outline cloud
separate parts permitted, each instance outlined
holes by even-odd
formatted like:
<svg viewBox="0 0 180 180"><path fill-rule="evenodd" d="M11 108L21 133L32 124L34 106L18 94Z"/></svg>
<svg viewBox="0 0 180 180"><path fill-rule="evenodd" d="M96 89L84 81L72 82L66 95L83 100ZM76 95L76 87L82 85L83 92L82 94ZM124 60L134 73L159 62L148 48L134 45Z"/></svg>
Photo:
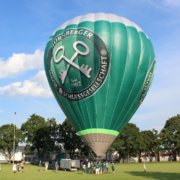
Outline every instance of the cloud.
<svg viewBox="0 0 180 180"><path fill-rule="evenodd" d="M180 6L180 1L178 0L167 0L163 1L165 6L172 6L176 7Z"/></svg>
<svg viewBox="0 0 180 180"><path fill-rule="evenodd" d="M39 69L43 68L43 58L44 52L39 50L36 50L34 54L27 54L23 53L17 54L14 53L8 60L4 61L0 57L0 78L14 77L19 75L29 70L35 69Z"/></svg>
<svg viewBox="0 0 180 180"><path fill-rule="evenodd" d="M153 6L158 9L161 9L162 8L159 3L156 2L151 0L139 0L142 1L151 5L152 6Z"/></svg>
<svg viewBox="0 0 180 180"><path fill-rule="evenodd" d="M180 5L180 1L178 0L161 0L157 1L151 0L140 0L140 2L147 3L152 6L158 9L162 9L161 10L165 7L178 8Z"/></svg>
<svg viewBox="0 0 180 180"><path fill-rule="evenodd" d="M0 110L0 113L3 113L5 111Z"/></svg>
<svg viewBox="0 0 180 180"><path fill-rule="evenodd" d="M16 97L20 96L27 95L34 97L38 97L49 98L53 96L53 95L48 84L45 74L45 71L43 70L39 70L39 72L33 77L28 80L24 80L23 82L16 82L6 86L2 87L0 87L0 93L2 96L11 97Z"/></svg>

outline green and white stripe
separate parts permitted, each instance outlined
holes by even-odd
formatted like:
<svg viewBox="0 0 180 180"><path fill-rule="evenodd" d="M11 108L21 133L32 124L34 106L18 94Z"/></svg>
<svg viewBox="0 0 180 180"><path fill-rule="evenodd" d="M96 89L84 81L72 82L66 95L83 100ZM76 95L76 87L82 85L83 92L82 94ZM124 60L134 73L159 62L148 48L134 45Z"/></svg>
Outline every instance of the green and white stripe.
<svg viewBox="0 0 180 180"><path fill-rule="evenodd" d="M82 16L78 16L74 18L71 20L67 21L57 28L52 34L53 37L57 31L67 29L65 28L71 25L75 25L75 24L77 25L83 22L89 22L106 21L111 23L115 23L115 22L124 24L125 26L129 26L133 27L137 29L137 31L142 32L144 31L136 24L124 17L118 16L114 14L97 13L96 14L94 13L90 13Z"/></svg>
<svg viewBox="0 0 180 180"><path fill-rule="evenodd" d="M153 79L155 71L155 57L152 43L148 37L139 26L127 19L113 14L97 13L98 14L91 13L83 16L76 17L64 23L54 31L49 40L45 52L45 67L48 80L54 95L57 101L66 115L67 117L78 132L95 150L96 148L92 142L99 142L104 141L100 134L106 135L113 141L112 137L116 137L133 115L137 109L140 101L147 77L151 71L152 74L149 85L144 94L145 98ZM70 101L59 95L56 91L49 75L47 61L46 57L52 45L52 42L54 38L69 28L87 28L100 36L108 47L110 58L110 69L106 80L102 87L92 96L81 101ZM99 152L97 153L101 154L104 152ZM105 147L108 148L110 144Z"/></svg>

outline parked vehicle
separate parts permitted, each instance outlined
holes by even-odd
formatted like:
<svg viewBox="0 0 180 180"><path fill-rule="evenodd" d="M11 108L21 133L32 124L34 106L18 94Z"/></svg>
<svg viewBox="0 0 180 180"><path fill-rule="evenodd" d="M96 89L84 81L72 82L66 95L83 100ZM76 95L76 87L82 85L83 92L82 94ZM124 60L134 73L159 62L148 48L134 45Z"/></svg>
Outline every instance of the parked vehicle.
<svg viewBox="0 0 180 180"><path fill-rule="evenodd" d="M62 159L60 162L60 168L66 170L74 171L80 169L80 160L76 160L66 159Z"/></svg>

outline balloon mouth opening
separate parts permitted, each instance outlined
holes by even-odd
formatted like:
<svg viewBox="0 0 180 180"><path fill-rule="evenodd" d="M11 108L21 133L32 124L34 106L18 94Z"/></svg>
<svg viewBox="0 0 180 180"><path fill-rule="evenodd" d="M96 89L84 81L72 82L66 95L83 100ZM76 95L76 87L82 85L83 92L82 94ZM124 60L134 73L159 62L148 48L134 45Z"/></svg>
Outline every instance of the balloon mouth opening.
<svg viewBox="0 0 180 180"><path fill-rule="evenodd" d="M106 152L111 145L113 141L114 141L117 136L116 136L113 134L97 133L91 133L87 134L81 135L81 137L86 144L90 147L91 147L91 148L97 156L99 158L101 158Z"/></svg>

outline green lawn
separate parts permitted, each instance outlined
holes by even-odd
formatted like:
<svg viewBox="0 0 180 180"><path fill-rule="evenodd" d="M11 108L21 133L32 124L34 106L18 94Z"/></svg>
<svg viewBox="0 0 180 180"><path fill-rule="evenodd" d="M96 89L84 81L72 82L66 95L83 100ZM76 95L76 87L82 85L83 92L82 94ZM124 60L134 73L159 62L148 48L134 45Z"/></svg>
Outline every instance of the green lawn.
<svg viewBox="0 0 180 180"><path fill-rule="evenodd" d="M14 180L12 179L18 180L22 179L29 180L47 180L45 179L52 180L50 179L57 180L74 180L87 179L87 180L91 179L96 180L94 179L113 180L122 180L120 179L127 180L141 180L145 179L150 180L180 180L180 162L164 162L159 163L146 163L147 171L147 173L143 172L143 165L142 163L132 164L116 164L116 171L113 175L111 169L109 173L105 174L96 175L88 174L85 176L82 175L82 171L76 172L62 171L58 171L56 174L54 170L48 170L46 173L43 166L40 173L38 170L38 166L32 165L25 165L23 173L19 173L13 174L12 171L12 165L4 164L1 165L0 178L0 180Z"/></svg>

